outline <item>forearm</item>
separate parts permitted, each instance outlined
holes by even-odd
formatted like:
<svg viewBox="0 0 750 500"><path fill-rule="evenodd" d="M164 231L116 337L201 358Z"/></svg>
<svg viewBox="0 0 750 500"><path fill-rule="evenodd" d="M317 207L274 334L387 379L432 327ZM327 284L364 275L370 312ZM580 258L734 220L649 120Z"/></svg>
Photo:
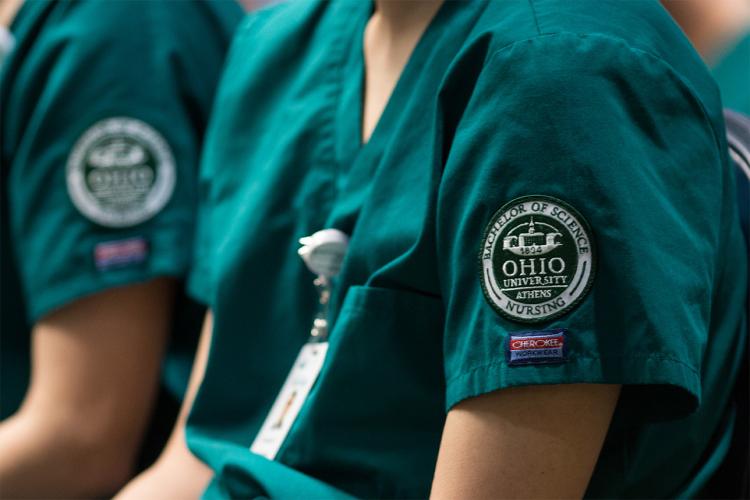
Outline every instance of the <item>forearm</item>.
<svg viewBox="0 0 750 500"><path fill-rule="evenodd" d="M0 426L0 487L5 497L63 497L108 495L117 490L130 476L152 408L159 377L160 363L169 329L173 284L169 279L159 279L152 282L109 290L80 300L45 317L32 331L32 379L27 395L19 412Z"/></svg>
<svg viewBox="0 0 750 500"><path fill-rule="evenodd" d="M156 463L133 480L117 495L116 500L139 500L145 498L162 498L185 499L199 498L214 473L190 452L185 441L185 424L205 371L211 342L212 320L209 312L206 317L186 393L174 428L168 442Z"/></svg>

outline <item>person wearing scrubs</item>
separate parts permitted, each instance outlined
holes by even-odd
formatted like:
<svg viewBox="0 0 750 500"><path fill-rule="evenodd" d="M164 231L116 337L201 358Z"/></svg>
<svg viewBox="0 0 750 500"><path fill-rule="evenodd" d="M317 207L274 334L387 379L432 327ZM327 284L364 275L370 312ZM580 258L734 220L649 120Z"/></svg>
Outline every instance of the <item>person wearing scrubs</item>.
<svg viewBox="0 0 750 500"><path fill-rule="evenodd" d="M211 305L193 379L201 382L184 430L189 449L213 470L206 498L375 498L690 497L698 495L724 456L734 420L728 401L745 343L746 251L738 222L718 89L690 44L657 1L569 0L442 2L336 0L297 2L264 10L247 19L237 34L219 90L202 163L197 258L188 289Z"/></svg>
<svg viewBox="0 0 750 500"><path fill-rule="evenodd" d="M0 341L0 497L98 497L114 493L135 471L136 461L154 405L165 349L170 338L173 346L164 361L165 381L175 398L185 389L203 312L185 300L182 285L191 258L197 191L197 167L202 138L229 40L243 12L235 1L131 2L3 0L2 7L4 57L0 84L2 239L2 321Z"/></svg>

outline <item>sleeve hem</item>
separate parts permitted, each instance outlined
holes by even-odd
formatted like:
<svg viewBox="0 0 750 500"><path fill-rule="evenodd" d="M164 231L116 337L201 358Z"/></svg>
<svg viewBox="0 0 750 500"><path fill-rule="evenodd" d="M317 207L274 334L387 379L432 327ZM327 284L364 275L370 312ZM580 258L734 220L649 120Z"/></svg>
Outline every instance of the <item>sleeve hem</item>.
<svg viewBox="0 0 750 500"><path fill-rule="evenodd" d="M640 406L648 410L648 420L657 420L677 418L688 415L700 405L700 376L694 368L678 360L657 355L645 356L611 357L578 357L561 364L514 366L509 366L503 361L475 368L448 380L446 391L446 411L465 399L505 388L536 385L585 383L598 384L619 384L644 390L644 397L653 401L644 400ZM651 386L660 388L660 390L648 391ZM672 399L663 400L666 394Z"/></svg>
<svg viewBox="0 0 750 500"><path fill-rule="evenodd" d="M176 264L158 266L147 269L132 269L116 271L109 274L101 274L92 279L88 276L75 280L59 283L55 286L46 288L42 291L32 292L33 300L26 299L29 309L28 317L31 325L39 321L42 317L75 301L109 289L142 283L161 277L183 278L185 273L184 265Z"/></svg>

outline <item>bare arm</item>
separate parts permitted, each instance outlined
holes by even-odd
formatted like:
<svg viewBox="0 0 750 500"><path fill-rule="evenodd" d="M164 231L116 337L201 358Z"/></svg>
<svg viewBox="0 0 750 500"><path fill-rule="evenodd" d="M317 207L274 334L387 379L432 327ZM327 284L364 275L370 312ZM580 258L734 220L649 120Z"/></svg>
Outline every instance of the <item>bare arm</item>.
<svg viewBox="0 0 750 500"><path fill-rule="evenodd" d="M620 386L584 384L532 386L501 390L466 400L455 407L448 413L437 462L431 497L436 499L475 498L582 498L591 476L620 393Z"/></svg>
<svg viewBox="0 0 750 500"><path fill-rule="evenodd" d="M209 468L189 452L185 440L185 424L197 392L204 375L208 357L212 333L212 317L210 311L206 316L187 391L174 429L164 450L155 464L134 479L117 495L116 500L138 500L146 498L163 498L180 499L199 498L213 474Z"/></svg>
<svg viewBox="0 0 750 500"><path fill-rule="evenodd" d="M743 34L750 26L750 3L745 0L715 0L708 2L701 0L662 0L661 2L680 26L706 62L710 64L716 62L716 60L732 41Z"/></svg>
<svg viewBox="0 0 750 500"><path fill-rule="evenodd" d="M100 496L114 492L130 476L152 408L158 383L161 360L169 331L174 285L170 279L158 279L150 282L109 290L84 298L48 315L35 325L32 334L32 378L24 403L18 412L0 425L0 493L5 497L55 497Z"/></svg>
<svg viewBox="0 0 750 500"><path fill-rule="evenodd" d="M2 0L0 3L0 26L8 28L11 24L16 14L22 5L24 0Z"/></svg>

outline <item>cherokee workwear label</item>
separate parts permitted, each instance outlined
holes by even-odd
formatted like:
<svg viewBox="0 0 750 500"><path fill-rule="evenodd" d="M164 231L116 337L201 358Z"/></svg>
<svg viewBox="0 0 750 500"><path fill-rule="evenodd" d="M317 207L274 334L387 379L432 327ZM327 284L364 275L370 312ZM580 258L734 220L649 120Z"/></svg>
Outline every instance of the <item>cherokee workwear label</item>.
<svg viewBox="0 0 750 500"><path fill-rule="evenodd" d="M144 122L130 118L118 117L101 121L90 127L76 143L67 161L67 184L71 199L79 211L91 220L103 226L114 227L123 227L135 225L152 217L166 205L173 191L175 183L175 161L168 144L158 132Z"/></svg>
<svg viewBox="0 0 750 500"><path fill-rule="evenodd" d="M565 360L566 354L566 329L548 330L511 333L507 343L506 358L509 365L518 365L561 362Z"/></svg>
<svg viewBox="0 0 750 500"><path fill-rule="evenodd" d="M535 195L515 199L504 206L495 214L486 229L480 255L482 284L485 295L490 303L498 312L515 321L526 322L539 322L559 316L571 309L585 294L591 285L594 274L594 251L590 228L585 220L575 209L563 202L549 196Z"/></svg>

